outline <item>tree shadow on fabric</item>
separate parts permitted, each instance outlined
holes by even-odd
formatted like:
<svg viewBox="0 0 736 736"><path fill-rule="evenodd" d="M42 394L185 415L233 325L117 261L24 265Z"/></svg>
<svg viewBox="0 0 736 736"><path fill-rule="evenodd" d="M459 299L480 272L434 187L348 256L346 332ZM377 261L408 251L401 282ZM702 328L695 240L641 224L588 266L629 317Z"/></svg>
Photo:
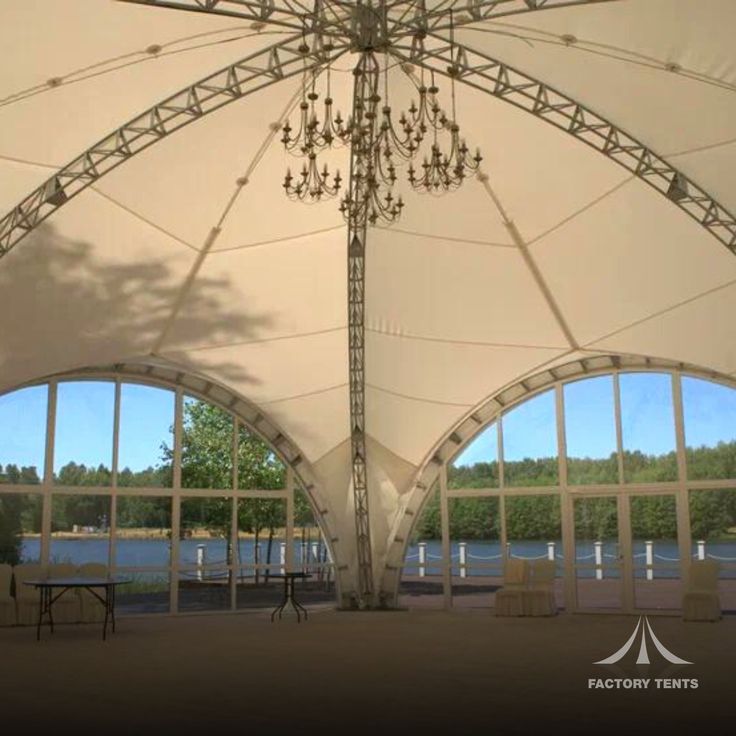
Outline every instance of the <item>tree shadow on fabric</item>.
<svg viewBox="0 0 736 736"><path fill-rule="evenodd" d="M167 325L196 254L181 247L165 252L152 248L150 254L136 246L128 262L125 253L110 252L109 248L63 237L52 224L42 224L0 262L0 389L62 371L126 362L150 360L154 349ZM274 321L268 314L247 314L242 304L242 296L233 289L231 279L213 278L199 274L189 289L177 321L177 334L186 334L187 347L256 338ZM208 366L225 381L259 383L243 366L230 361Z"/></svg>

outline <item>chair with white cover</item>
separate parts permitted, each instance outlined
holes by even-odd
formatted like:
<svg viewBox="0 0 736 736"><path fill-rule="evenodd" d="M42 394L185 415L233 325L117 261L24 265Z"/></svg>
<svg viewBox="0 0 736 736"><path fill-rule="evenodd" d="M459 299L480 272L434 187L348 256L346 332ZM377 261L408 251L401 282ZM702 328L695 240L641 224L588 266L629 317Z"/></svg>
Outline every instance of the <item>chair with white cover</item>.
<svg viewBox="0 0 736 736"><path fill-rule="evenodd" d="M553 616L557 614L557 607L554 588L556 569L556 561L547 559L540 559L532 561L530 568L528 588L522 592L522 614L528 616Z"/></svg>
<svg viewBox="0 0 736 736"><path fill-rule="evenodd" d="M719 563L715 560L696 560L691 563L690 571L689 584L684 594L682 603L683 617L684 621L718 621L721 617L721 611L718 587Z"/></svg>
<svg viewBox="0 0 736 736"><path fill-rule="evenodd" d="M88 590L80 589L79 594L81 602L81 621L86 622L100 622L104 621L105 615L105 609L102 603ZM107 578L109 574L107 566L101 563L85 563L79 567L79 576L91 578ZM100 594L102 594L102 589L95 589Z"/></svg>
<svg viewBox="0 0 736 736"><path fill-rule="evenodd" d="M56 597L61 591L61 589L52 591L52 597L55 598L52 609L52 613L55 623L76 623L80 621L81 615L81 607L80 598L76 589L68 590L57 598ZM49 566L48 575L48 579L59 578L73 578L78 577L77 567L69 563L57 563Z"/></svg>
<svg viewBox="0 0 736 736"><path fill-rule="evenodd" d="M24 585L24 581L35 580L44 580L47 576L46 568L42 565L37 563L26 563L14 567L16 618L18 624L25 625L36 625L39 617L40 594L39 590L32 586Z"/></svg>
<svg viewBox="0 0 736 736"><path fill-rule="evenodd" d="M11 594L12 567L8 564L0 564L0 626L10 626L16 624L16 618L15 601Z"/></svg>
<svg viewBox="0 0 736 736"><path fill-rule="evenodd" d="M527 560L515 558L508 558L504 567L504 586L495 593L495 616L519 616L523 615L522 595L527 586L529 566Z"/></svg>

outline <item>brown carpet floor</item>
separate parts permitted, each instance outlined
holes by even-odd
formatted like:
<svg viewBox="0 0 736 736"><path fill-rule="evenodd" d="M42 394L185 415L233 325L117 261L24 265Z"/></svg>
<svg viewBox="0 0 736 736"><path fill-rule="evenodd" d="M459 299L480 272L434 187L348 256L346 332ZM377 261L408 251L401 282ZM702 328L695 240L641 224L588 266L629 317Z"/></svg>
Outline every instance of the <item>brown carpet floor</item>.
<svg viewBox="0 0 736 736"><path fill-rule="evenodd" d="M736 718L736 617L715 624L687 623L672 617L650 617L655 633L664 646L694 665L670 666L649 646L651 665L636 665L634 649L618 666L592 665L620 648L632 633L637 618L621 616L558 616L552 619L496 618L483 611L346 612L315 610L305 624L290 618L271 624L266 613L119 619L117 632L102 643L98 624L58 626L53 636L45 629L38 644L32 628L0 629L0 729L5 733L67 727L76 733L208 733L234 727L243 733L384 733L445 731L450 734L533 733L683 733L696 735L723 732ZM588 678L651 679L648 690L589 690ZM654 678L698 680L698 689L655 689Z"/></svg>

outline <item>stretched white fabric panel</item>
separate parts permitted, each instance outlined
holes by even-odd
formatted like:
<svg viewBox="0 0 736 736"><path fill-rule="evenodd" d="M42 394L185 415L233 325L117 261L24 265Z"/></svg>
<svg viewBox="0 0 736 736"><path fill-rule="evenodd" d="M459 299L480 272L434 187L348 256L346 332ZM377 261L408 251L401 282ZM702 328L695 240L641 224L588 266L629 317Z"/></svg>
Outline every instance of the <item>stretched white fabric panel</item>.
<svg viewBox="0 0 736 736"><path fill-rule="evenodd" d="M641 353L736 372L729 323L736 259L705 229L614 162L560 130L494 97L457 84L458 119L470 147L481 147L486 184L469 179L459 191L439 198L407 193L404 168L398 171L406 206L399 224L369 230L366 285L366 424L379 506L389 517L411 476L451 427L481 402L524 376L579 355L578 349ZM281 186L287 165L296 171L302 163L283 151L275 125L298 100L298 76L204 117L128 161L64 207L0 261L0 390L62 370L122 361L167 361L222 383L257 404L301 447L342 515L349 506L349 425L345 227L335 199L311 207L288 201ZM457 39L552 85L602 115L667 158L723 204L736 210L736 62L733 51L736 4L728 0L624 0L524 14L458 31ZM49 175L124 122L186 85L285 36L276 28L259 31L236 19L93 0L34 0L0 7L0 41L9 62L0 71L0 216ZM349 115L354 54L345 54L331 73L335 107ZM416 95L413 83L395 66L388 76L395 119ZM347 149L341 148L326 159L348 177ZM449 83L441 80L439 101L449 106Z"/></svg>
<svg viewBox="0 0 736 736"><path fill-rule="evenodd" d="M533 245L530 249L569 323L573 334L582 346L593 343L605 335L722 284L736 276L736 258L717 242L702 228L641 182L632 180L605 200ZM658 357L676 357L672 352L660 351L651 355ZM641 352L622 346L622 351ZM677 340L681 343L685 337L684 332Z"/></svg>
<svg viewBox="0 0 736 736"><path fill-rule="evenodd" d="M173 239L130 216L92 191L87 191L62 209L55 218L32 233L22 247L8 254L0 268L0 291L5 307L0 312L0 390L52 373L92 365L103 365L127 356L134 360L148 355L170 312L171 306L192 260L192 252ZM202 339L220 325L217 315L203 311L190 325L191 335ZM209 299L208 286L202 283L198 299L205 304Z"/></svg>
<svg viewBox="0 0 736 736"><path fill-rule="evenodd" d="M695 362L726 374L736 374L736 329L730 316L736 308L736 281L733 277L729 282L701 296L593 344L596 349L617 352L623 350L644 355L666 355L675 360Z"/></svg>

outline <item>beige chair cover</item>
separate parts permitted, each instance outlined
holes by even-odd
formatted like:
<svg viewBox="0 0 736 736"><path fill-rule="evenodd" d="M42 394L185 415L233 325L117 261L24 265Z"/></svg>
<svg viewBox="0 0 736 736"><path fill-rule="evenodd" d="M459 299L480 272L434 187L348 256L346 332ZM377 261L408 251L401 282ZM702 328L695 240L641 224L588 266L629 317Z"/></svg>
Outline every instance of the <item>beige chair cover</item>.
<svg viewBox="0 0 736 736"><path fill-rule="evenodd" d="M683 619L687 621L718 621L721 617L721 611L718 590L718 583L719 563L714 560L698 560L692 562L690 570L690 579L688 587L683 596L682 608L683 612Z"/></svg>
<svg viewBox="0 0 736 736"><path fill-rule="evenodd" d="M556 569L556 561L545 559L533 561L530 566L530 573L529 588L521 592L522 604L522 615L533 616L552 616L557 614L557 606L554 591L554 584Z"/></svg>
<svg viewBox="0 0 736 736"><path fill-rule="evenodd" d="M522 594L527 586L529 566L526 560L511 558L506 561L504 569L504 586L495 593L495 615L500 616L523 616Z"/></svg>
<svg viewBox="0 0 736 736"><path fill-rule="evenodd" d="M35 563L17 565L14 569L16 613L17 623L23 625L35 625L38 621L40 597L40 593L35 587L24 585L25 580L45 579L47 575L46 568L42 565Z"/></svg>

